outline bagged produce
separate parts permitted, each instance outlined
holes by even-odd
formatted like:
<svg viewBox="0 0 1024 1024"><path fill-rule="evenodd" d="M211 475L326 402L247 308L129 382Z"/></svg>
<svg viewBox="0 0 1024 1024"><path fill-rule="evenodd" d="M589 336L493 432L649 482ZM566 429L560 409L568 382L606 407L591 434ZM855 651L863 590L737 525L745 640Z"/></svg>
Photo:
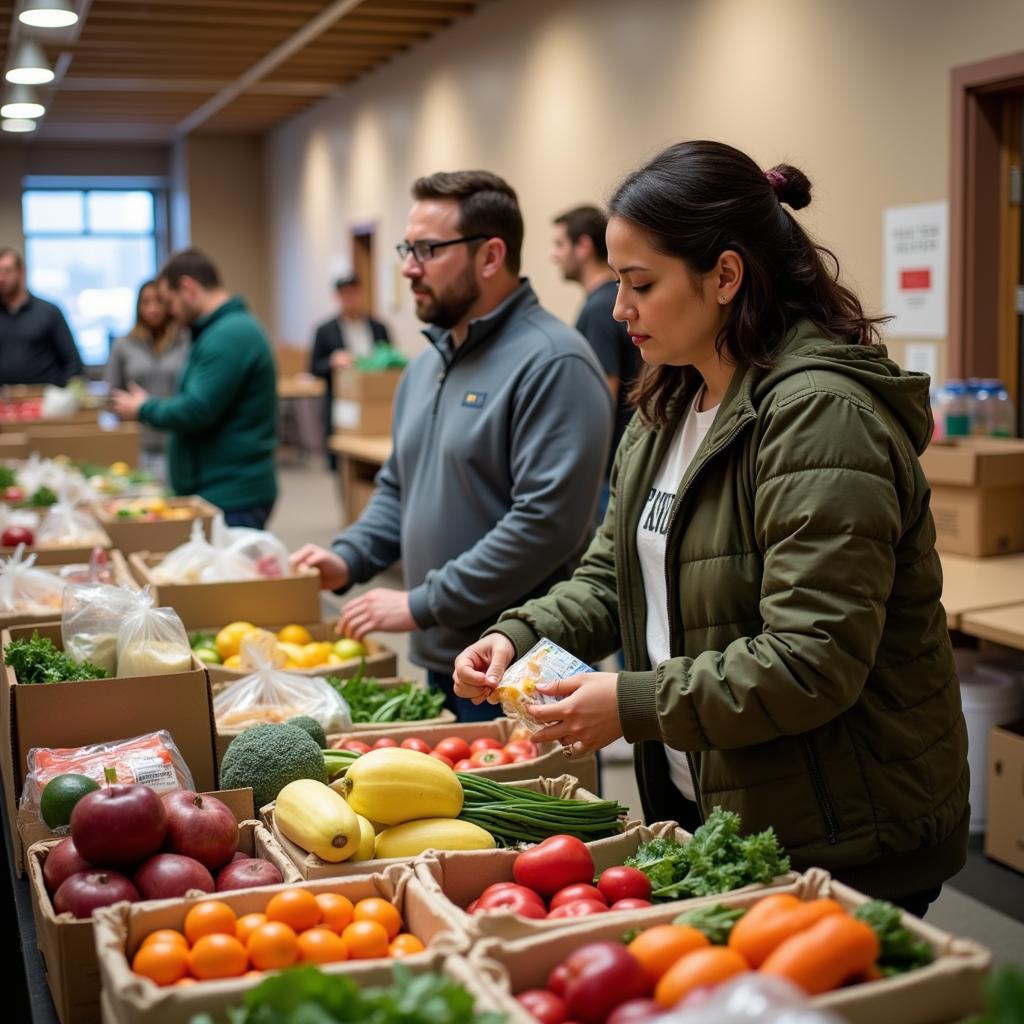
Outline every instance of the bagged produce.
<svg viewBox="0 0 1024 1024"><path fill-rule="evenodd" d="M58 576L35 567L35 555L24 557L24 545L19 545L11 557L0 559L0 611L12 614L50 614L61 608L63 592L67 583Z"/></svg>
<svg viewBox="0 0 1024 1024"><path fill-rule="evenodd" d="M187 765L168 731L162 730L129 739L73 748L31 748L27 756L28 770L19 805L20 810L39 814L43 791L49 782L61 775L79 775L93 780L101 786L107 783L138 784L149 786L160 794L178 789L194 790L195 786ZM108 768L112 777L106 775Z"/></svg>
<svg viewBox="0 0 1024 1024"><path fill-rule="evenodd" d="M326 733L340 732L349 727L352 721L348 704L333 687L320 678L301 676L284 671L274 663L274 638L269 633L244 639L242 646L243 658L256 667L254 672L226 688L214 699L214 712L218 728L225 730L239 730L262 724L281 723L300 716L312 718L321 725Z"/></svg>
<svg viewBox="0 0 1024 1024"><path fill-rule="evenodd" d="M147 586L140 591L132 594L134 605L121 624L117 639L117 675L122 676L142 676L172 674L188 671L191 666L191 649L185 629L178 614L172 608L153 608L153 599Z"/></svg>
<svg viewBox="0 0 1024 1024"><path fill-rule="evenodd" d="M158 584L183 583L197 582L205 568L210 564L215 554L215 550L205 534L202 521L197 519L193 522L188 541L169 552L160 565L153 570L153 578Z"/></svg>
<svg viewBox="0 0 1024 1024"><path fill-rule="evenodd" d="M65 489L61 494L60 500L50 508L41 522L36 539L39 546L52 547L70 546L79 547L102 545L109 542L99 523L91 513L75 506Z"/></svg>
<svg viewBox="0 0 1024 1024"><path fill-rule="evenodd" d="M101 547L95 547L92 552L88 563L72 564L62 566L59 574L61 579L68 583L94 583L113 584L113 571L109 556L106 550Z"/></svg>
<svg viewBox="0 0 1024 1024"><path fill-rule="evenodd" d="M268 531L226 527L220 515L214 519L211 530L215 556L202 572L200 578L205 582L213 582L282 577L289 573L288 551L284 544Z"/></svg>
<svg viewBox="0 0 1024 1024"><path fill-rule="evenodd" d="M64 592L61 628L64 652L78 663L88 661L104 669L112 676L117 673L118 635L122 621L135 607L136 592L128 587L116 587L105 584L74 584L66 587Z"/></svg>
<svg viewBox="0 0 1024 1024"><path fill-rule="evenodd" d="M536 689L540 684L554 682L577 674L590 673L595 670L547 638L542 638L521 658L506 670L495 692L506 715L518 721L531 732L535 732L542 727L529 716L526 708L531 704L548 704L557 702L558 698L542 694Z"/></svg>

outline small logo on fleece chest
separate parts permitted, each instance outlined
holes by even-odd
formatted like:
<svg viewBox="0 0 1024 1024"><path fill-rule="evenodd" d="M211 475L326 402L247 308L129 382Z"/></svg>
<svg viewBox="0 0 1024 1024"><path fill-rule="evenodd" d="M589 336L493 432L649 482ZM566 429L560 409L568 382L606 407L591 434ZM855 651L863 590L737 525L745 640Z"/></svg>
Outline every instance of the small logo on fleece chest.
<svg viewBox="0 0 1024 1024"><path fill-rule="evenodd" d="M487 397L487 393L476 391L466 391L461 405L473 408L479 408L484 405Z"/></svg>

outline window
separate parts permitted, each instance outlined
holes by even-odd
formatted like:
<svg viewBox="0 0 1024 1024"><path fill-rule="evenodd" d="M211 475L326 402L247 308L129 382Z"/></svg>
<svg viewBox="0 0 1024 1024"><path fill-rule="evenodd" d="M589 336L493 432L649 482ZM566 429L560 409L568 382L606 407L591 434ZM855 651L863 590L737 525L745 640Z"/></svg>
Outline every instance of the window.
<svg viewBox="0 0 1024 1024"><path fill-rule="evenodd" d="M111 340L127 333L134 324L137 288L156 273L158 257L158 194L148 189L111 189L29 188L23 192L23 221L26 244L27 285L31 292L57 304L65 313L85 365L99 365L107 362Z"/></svg>

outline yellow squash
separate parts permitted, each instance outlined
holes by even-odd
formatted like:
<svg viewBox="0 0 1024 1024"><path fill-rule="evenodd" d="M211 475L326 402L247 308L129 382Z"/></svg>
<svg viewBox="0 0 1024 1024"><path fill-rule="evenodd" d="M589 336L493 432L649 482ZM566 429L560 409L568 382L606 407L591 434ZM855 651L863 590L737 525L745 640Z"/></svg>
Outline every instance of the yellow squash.
<svg viewBox="0 0 1024 1024"><path fill-rule="evenodd" d="M289 783L279 792L274 808L274 821L281 834L301 848L330 863L345 861L355 854L360 845L362 832L358 817L341 796L327 786L317 781L305 779Z"/></svg>
<svg viewBox="0 0 1024 1024"><path fill-rule="evenodd" d="M347 770L345 778L335 787L343 793L349 805L355 812L388 827L419 818L456 818L461 811L464 797L462 787L454 771L437 759L419 752L401 748L386 748L371 751L360 756Z"/></svg>
<svg viewBox="0 0 1024 1024"><path fill-rule="evenodd" d="M376 838L375 857L380 858L402 858L415 857L426 850L457 851L493 849L496 845L494 837L484 829L472 823L448 818L429 818L406 822L383 831Z"/></svg>
<svg viewBox="0 0 1024 1024"><path fill-rule="evenodd" d="M356 815L361 829L361 835L358 847L354 855L349 859L352 863L374 859L376 835L373 825L368 819L360 815Z"/></svg>

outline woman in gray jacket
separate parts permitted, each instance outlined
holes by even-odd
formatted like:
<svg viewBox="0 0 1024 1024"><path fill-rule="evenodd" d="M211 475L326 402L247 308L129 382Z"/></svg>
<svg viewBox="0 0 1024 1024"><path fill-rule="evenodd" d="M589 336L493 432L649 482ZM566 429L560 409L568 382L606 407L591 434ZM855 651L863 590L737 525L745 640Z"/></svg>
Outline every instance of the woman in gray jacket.
<svg viewBox="0 0 1024 1024"><path fill-rule="evenodd" d="M129 383L136 383L155 397L171 397L176 393L178 380L189 353L188 338L180 324L172 318L159 292L157 283L151 280L143 283L138 293L135 325L127 336L116 340L112 345L105 378L111 389L127 389ZM164 455L166 444L165 433L142 424L142 465L163 479L165 475Z"/></svg>

